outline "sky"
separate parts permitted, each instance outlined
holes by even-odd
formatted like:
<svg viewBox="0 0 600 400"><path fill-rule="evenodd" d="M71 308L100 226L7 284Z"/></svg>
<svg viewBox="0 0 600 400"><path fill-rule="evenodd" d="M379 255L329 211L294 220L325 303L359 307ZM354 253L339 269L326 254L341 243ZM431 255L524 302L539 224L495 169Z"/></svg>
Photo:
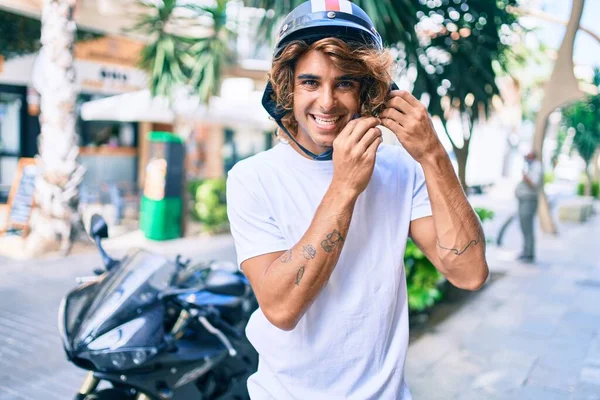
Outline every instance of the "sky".
<svg viewBox="0 0 600 400"><path fill-rule="evenodd" d="M594 66L600 66L600 43L586 33L579 31L576 37L574 52L574 57L576 64ZM586 0L580 25L585 27L600 35L600 25L598 22L600 18L600 0ZM557 49L560 45L565 29L562 25L539 21L540 31L539 36L549 47ZM541 0L539 2L543 10L556 17L566 20L570 16L572 0Z"/></svg>

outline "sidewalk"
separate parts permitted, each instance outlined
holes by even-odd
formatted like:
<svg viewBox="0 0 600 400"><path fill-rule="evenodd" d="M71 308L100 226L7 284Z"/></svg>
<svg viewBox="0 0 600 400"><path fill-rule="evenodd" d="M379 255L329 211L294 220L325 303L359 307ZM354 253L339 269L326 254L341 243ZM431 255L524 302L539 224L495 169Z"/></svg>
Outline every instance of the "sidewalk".
<svg viewBox="0 0 600 400"><path fill-rule="evenodd" d="M481 291L455 299L451 299L437 306L424 330L411 330L411 340L406 367L406 377L415 400L526 400L600 400L600 215L584 224L562 224L557 238L538 233L538 265L523 265L512 261L520 246L520 234L517 223L508 228L503 249L488 246L488 256L493 278ZM75 284L74 277L89 275L102 260L92 245L66 258L51 256L42 260L18 261L0 258L0 400L61 400L73 397L85 373L66 361L56 326L57 311L60 300ZM214 259L235 261L235 254L231 235L196 237L164 242L148 241L138 231L106 241L106 249L117 258L134 245L171 256L181 254L196 261ZM488 238L493 239L505 217L517 206L507 188L499 188L500 192L487 196L473 196L472 203L496 210L497 218L484 226Z"/></svg>
<svg viewBox="0 0 600 400"><path fill-rule="evenodd" d="M505 245L502 250L488 245L488 259L493 278L481 291L466 296L466 301L457 301L453 307L446 305L432 314L431 321L421 335L414 335L409 350L406 368L407 379L415 400L509 400L600 400L600 217L597 213L594 218L583 224L559 224L560 236L552 237L537 231L537 265L527 265L513 261L520 247L520 233L516 223L508 229ZM511 206L500 199L499 208L505 217ZM449 315L439 316L442 308L454 308ZM497 231L488 229L488 237Z"/></svg>

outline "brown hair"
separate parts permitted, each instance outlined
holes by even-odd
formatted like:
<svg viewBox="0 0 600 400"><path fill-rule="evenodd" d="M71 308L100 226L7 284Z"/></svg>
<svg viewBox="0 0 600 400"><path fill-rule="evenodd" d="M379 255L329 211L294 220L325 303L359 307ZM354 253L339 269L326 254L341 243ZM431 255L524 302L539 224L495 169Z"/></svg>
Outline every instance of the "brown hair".
<svg viewBox="0 0 600 400"><path fill-rule="evenodd" d="M295 79L295 67L298 60L304 55L313 50L322 52L328 56L336 68L359 79L360 85L360 115L376 115L386 99L391 78L392 57L387 50L378 50L359 43L349 43L337 38L332 37L322 39L310 44L303 41L296 41L289 44L278 57L274 59L269 78L274 90L273 99L281 108L289 111L282 119L283 124L292 134L296 134L297 122L293 114L293 91Z"/></svg>

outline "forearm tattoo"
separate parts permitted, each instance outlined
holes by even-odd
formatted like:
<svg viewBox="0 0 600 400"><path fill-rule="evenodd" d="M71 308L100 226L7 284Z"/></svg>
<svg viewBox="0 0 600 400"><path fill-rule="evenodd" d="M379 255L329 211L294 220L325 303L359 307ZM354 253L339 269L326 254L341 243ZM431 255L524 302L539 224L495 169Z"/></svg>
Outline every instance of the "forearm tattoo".
<svg viewBox="0 0 600 400"><path fill-rule="evenodd" d="M282 263L286 263L290 262L292 255L292 250L290 249L282 255L279 259Z"/></svg>
<svg viewBox="0 0 600 400"><path fill-rule="evenodd" d="M299 286L301 280L304 274L305 268L305 266L301 266L299 270L297 271L296 280L295 282L296 286Z"/></svg>
<svg viewBox="0 0 600 400"><path fill-rule="evenodd" d="M455 255L459 256L463 254L469 247L476 245L480 242L480 239L475 240L471 240L462 250L451 248L447 248L442 246L437 239L436 239L438 247L439 247L444 250L452 251Z"/></svg>
<svg viewBox="0 0 600 400"><path fill-rule="evenodd" d="M329 253L333 251L338 245L339 243L344 241L344 239L340 232L336 230L333 231L333 232L327 235L326 239L321 242L321 246L325 251Z"/></svg>
<svg viewBox="0 0 600 400"><path fill-rule="evenodd" d="M303 249L302 254L306 260L314 259L316 255L316 250L311 244L304 246Z"/></svg>

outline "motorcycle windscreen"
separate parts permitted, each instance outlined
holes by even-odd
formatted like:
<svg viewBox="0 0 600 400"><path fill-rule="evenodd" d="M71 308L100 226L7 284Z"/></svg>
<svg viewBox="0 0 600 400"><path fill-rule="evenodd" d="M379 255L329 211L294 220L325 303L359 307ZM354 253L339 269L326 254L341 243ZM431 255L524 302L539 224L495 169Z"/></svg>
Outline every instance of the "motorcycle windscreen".
<svg viewBox="0 0 600 400"><path fill-rule="evenodd" d="M73 348L86 345L104 333L136 317L150 306L158 301L157 297L160 292L168 288L176 269L176 265L163 257L143 250L136 250L125 257L122 264L102 282L92 303L85 313L78 331L73 341Z"/></svg>
<svg viewBox="0 0 600 400"><path fill-rule="evenodd" d="M84 283L71 291L63 300L59 309L59 331L66 350L70 351L72 343L70 341L81 326L82 318L84 318L86 312L96 295L104 277L99 277L98 281Z"/></svg>

